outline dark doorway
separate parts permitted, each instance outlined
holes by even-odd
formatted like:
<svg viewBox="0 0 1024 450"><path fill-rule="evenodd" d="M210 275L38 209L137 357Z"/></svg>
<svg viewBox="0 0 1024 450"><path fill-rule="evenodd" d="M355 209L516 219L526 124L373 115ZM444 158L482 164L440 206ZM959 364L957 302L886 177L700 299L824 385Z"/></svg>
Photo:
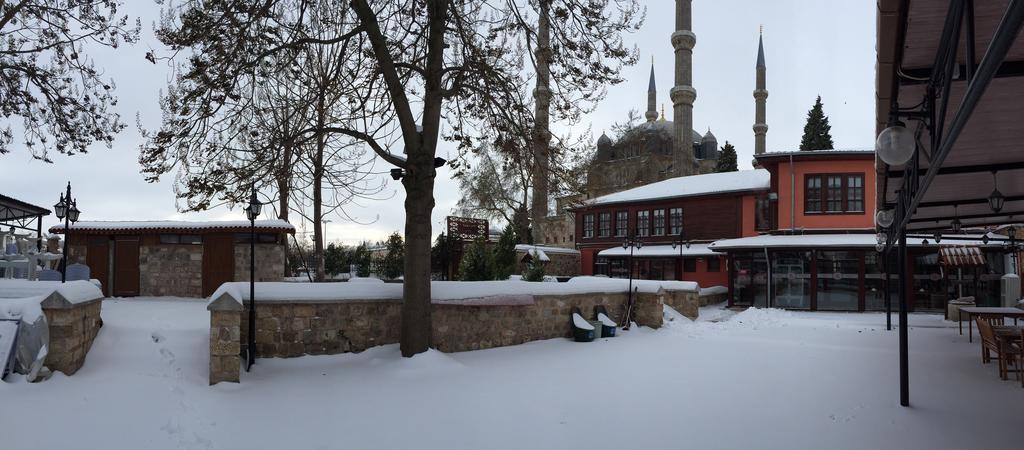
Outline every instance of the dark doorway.
<svg viewBox="0 0 1024 450"><path fill-rule="evenodd" d="M230 234L223 235L212 235L204 236L203 245L203 256L202 271L203 277L202 288L204 297L210 297L222 283L234 281L234 236Z"/></svg>
<svg viewBox="0 0 1024 450"><path fill-rule="evenodd" d="M140 269L139 265L140 245L139 237L135 236L119 236L115 238L113 295L123 297L138 296L140 288Z"/></svg>
<svg viewBox="0 0 1024 450"><path fill-rule="evenodd" d="M109 237L105 236L89 236L86 245L86 263L89 267L91 277L101 282L102 291L105 296L110 296L111 292L109 263L110 259L109 248Z"/></svg>

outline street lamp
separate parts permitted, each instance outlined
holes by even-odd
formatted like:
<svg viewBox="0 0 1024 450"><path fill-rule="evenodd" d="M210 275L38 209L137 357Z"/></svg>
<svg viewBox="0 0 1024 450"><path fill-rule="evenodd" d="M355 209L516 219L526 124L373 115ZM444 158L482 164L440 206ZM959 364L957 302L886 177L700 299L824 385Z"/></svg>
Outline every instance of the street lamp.
<svg viewBox="0 0 1024 450"><path fill-rule="evenodd" d="M916 146L914 133L905 127L903 123L898 121L892 121L890 125L880 133L876 141L876 151L879 157L888 165L902 165L908 162L913 155Z"/></svg>
<svg viewBox="0 0 1024 450"><path fill-rule="evenodd" d="M255 224L255 219L259 216L262 206L257 197L255 185L253 185L248 207L244 209L247 217L250 222L250 286L249 321L246 372L250 370L254 362L256 356L255 339L256 318L255 307L255 244L256 239Z"/></svg>
<svg viewBox="0 0 1024 450"><path fill-rule="evenodd" d="M78 221L80 213L80 211L77 207L77 201L72 198L70 181L68 182L66 192L61 194L59 202L54 205L55 214L59 220L64 220L64 238L62 254L61 273L61 283L66 282L66 271L68 263L68 244L70 233L70 225Z"/></svg>
<svg viewBox="0 0 1024 450"><path fill-rule="evenodd" d="M628 269L627 267L629 281L628 286L626 312L624 318L625 325L623 327L624 330L629 330L631 323L631 318L634 301L633 284L632 286L634 262L633 260L634 254L634 249L638 249L642 248L642 243L638 237L638 233L634 232L632 236L627 237L622 243L623 249L629 249Z"/></svg>
<svg viewBox="0 0 1024 450"><path fill-rule="evenodd" d="M683 252L684 246L687 250L691 247L691 243L687 238L686 240L685 231L681 230L680 231L678 239L672 242L672 248L674 249L678 247L680 252L680 258L679 265L680 263L679 277L679 281L683 280L683 258Z"/></svg>
<svg viewBox="0 0 1024 450"><path fill-rule="evenodd" d="M998 189L997 171L992 171L993 177L993 181L994 189L988 197L989 205L993 212L999 213L1003 207L1005 201L1005 197Z"/></svg>

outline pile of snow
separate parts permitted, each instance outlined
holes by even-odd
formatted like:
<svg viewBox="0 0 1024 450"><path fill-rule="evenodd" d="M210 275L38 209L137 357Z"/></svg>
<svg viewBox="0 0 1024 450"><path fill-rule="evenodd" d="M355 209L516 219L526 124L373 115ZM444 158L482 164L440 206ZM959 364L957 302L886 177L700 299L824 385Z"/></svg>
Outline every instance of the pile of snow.
<svg viewBox="0 0 1024 450"><path fill-rule="evenodd" d="M597 320L601 322L603 326L614 327L618 325L604 313L599 313L597 316Z"/></svg>
<svg viewBox="0 0 1024 450"><path fill-rule="evenodd" d="M575 327L580 329L587 330L594 330L594 327L590 323L577 313L573 313L572 316L573 323Z"/></svg>
<svg viewBox="0 0 1024 450"><path fill-rule="evenodd" d="M727 294L729 289L725 286L713 286L706 288L701 288L699 292L699 296L706 296Z"/></svg>
<svg viewBox="0 0 1024 450"><path fill-rule="evenodd" d="M79 280L62 283L58 281L34 281L18 279L0 279L0 299L11 298L40 297L45 298L54 292L58 292L71 303L75 304L102 298L103 294L99 287L99 281L94 279L89 281Z"/></svg>
<svg viewBox="0 0 1024 450"><path fill-rule="evenodd" d="M584 201L586 205L593 205L651 200L736 192L770 189L770 173L764 169L755 169L732 172L707 174L677 177Z"/></svg>
<svg viewBox="0 0 1024 450"><path fill-rule="evenodd" d="M527 282L519 280L485 281L464 282L460 281L433 281L430 287L433 302L474 299L497 299L495 304L502 304L510 298L519 304L515 296L562 295L596 293L619 293L628 291L628 280L596 277L575 277L564 283ZM372 278L355 278L346 283L310 283L264 282L254 284L257 302L292 302L299 301L312 302L374 300L397 300L402 298L403 283L388 283ZM696 282L676 281L633 280L633 286L639 293L657 293L660 289L696 292L700 288ZM210 298L211 302L225 294L240 302L249 301L249 282L231 282L223 284Z"/></svg>
<svg viewBox="0 0 1024 450"><path fill-rule="evenodd" d="M0 319L9 320L21 320L27 323L32 323L42 316L41 302L45 299L45 296L34 296L22 298L4 298L0 299Z"/></svg>

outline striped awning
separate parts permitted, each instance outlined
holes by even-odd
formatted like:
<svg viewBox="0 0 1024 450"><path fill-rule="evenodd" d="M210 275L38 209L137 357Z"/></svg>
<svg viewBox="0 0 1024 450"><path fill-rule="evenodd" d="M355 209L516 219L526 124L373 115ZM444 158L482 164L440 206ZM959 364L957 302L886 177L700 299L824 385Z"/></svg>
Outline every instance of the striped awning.
<svg viewBox="0 0 1024 450"><path fill-rule="evenodd" d="M943 247L939 249L940 263L946 266L982 266L986 264L986 260L980 248L972 246L951 246L947 247Z"/></svg>

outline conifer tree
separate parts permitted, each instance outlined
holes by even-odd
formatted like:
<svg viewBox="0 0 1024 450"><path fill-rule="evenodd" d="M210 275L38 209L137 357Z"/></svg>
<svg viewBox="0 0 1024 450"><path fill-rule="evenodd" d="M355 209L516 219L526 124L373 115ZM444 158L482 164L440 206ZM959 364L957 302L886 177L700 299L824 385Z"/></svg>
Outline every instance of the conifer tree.
<svg viewBox="0 0 1024 450"><path fill-rule="evenodd" d="M538 253L535 251L531 253L531 257L522 275L522 279L525 281L534 282L539 282L543 281L546 274L545 271L545 266L544 262L540 260Z"/></svg>
<svg viewBox="0 0 1024 450"><path fill-rule="evenodd" d="M403 274L404 256L404 242L401 234L395 231L389 237L385 244L387 252L380 265L381 269L379 274L385 279L395 279Z"/></svg>
<svg viewBox="0 0 1024 450"><path fill-rule="evenodd" d="M715 170L715 172L730 172L738 170L737 157L736 151L733 145L726 141L724 146L721 149Z"/></svg>
<svg viewBox="0 0 1024 450"><path fill-rule="evenodd" d="M516 251L515 246L518 241L518 237L514 227L510 223L504 229L494 250L495 256L495 278L501 280L507 279L516 269Z"/></svg>
<svg viewBox="0 0 1024 450"><path fill-rule="evenodd" d="M485 281L494 279L494 256L491 250L488 248L484 239L478 239L468 246L461 260L459 270L461 281Z"/></svg>
<svg viewBox="0 0 1024 450"><path fill-rule="evenodd" d="M817 150L825 150L834 148L833 141L830 132L830 126L828 117L824 113L820 95L818 96L814 105L808 113L808 116L800 146L800 151Z"/></svg>

